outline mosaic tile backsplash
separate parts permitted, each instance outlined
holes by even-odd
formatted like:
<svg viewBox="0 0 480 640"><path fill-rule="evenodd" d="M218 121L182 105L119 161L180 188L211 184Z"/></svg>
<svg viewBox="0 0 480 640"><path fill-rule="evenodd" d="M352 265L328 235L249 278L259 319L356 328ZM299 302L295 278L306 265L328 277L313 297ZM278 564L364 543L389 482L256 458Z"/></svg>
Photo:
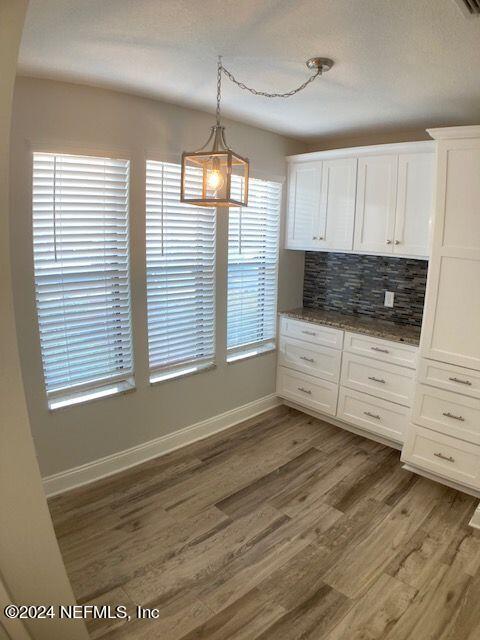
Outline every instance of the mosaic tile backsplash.
<svg viewBox="0 0 480 640"><path fill-rule="evenodd" d="M428 262L423 260L338 253L306 252L303 297L303 307L336 311L356 315L368 316L403 324L421 326L427 275ZM384 296L386 290L395 292L394 308L384 307Z"/></svg>

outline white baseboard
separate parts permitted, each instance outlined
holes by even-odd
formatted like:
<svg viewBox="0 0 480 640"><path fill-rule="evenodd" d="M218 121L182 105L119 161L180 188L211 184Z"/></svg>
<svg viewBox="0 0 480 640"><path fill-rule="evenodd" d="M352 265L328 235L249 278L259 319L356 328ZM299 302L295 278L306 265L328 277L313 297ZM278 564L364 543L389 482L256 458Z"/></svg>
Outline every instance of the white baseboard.
<svg viewBox="0 0 480 640"><path fill-rule="evenodd" d="M43 483L46 496L50 497L90 483L127 469L187 445L203 439L216 433L232 427L243 421L283 404L282 400L273 393L262 398L174 432L128 449L59 473L44 478Z"/></svg>
<svg viewBox="0 0 480 640"><path fill-rule="evenodd" d="M480 529L480 504L475 511L469 523L470 526L476 529Z"/></svg>

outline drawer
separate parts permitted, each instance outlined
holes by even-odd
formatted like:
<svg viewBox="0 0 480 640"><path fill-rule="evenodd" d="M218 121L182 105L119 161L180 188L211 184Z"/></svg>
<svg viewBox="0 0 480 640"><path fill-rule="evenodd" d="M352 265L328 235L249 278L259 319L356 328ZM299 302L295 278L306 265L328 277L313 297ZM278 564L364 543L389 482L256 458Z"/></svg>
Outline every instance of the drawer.
<svg viewBox="0 0 480 640"><path fill-rule="evenodd" d="M280 326L280 334L283 336L301 340L311 343L336 349L341 350L343 346L343 331L317 324L304 322L287 317L281 317Z"/></svg>
<svg viewBox="0 0 480 640"><path fill-rule="evenodd" d="M277 392L280 396L324 413L335 416L336 414L338 391L338 385L330 382L326 381L279 366L277 372Z"/></svg>
<svg viewBox="0 0 480 640"><path fill-rule="evenodd" d="M356 391L341 387L339 393L337 417L347 422L358 426L365 430L397 442L403 443L408 422L409 414L409 408Z"/></svg>
<svg viewBox="0 0 480 640"><path fill-rule="evenodd" d="M480 372L448 364L428 360L422 358L419 363L418 372L418 377L419 381L437 387L466 395L471 397L480 398Z"/></svg>
<svg viewBox="0 0 480 640"><path fill-rule="evenodd" d="M402 454L402 460L417 467L474 488L480 490L480 447L419 426L411 425L407 431L406 442Z"/></svg>
<svg viewBox="0 0 480 640"><path fill-rule="evenodd" d="M344 352L341 376L341 384L348 388L373 395L377 397L411 407L414 387L414 370L389 363L385 363L361 356Z"/></svg>
<svg viewBox="0 0 480 640"><path fill-rule="evenodd" d="M418 383L415 393L412 418L415 423L455 437L461 438L480 445L480 399L471 398L455 393Z"/></svg>
<svg viewBox="0 0 480 640"><path fill-rule="evenodd" d="M380 339L349 332L345 332L345 337L344 350L356 354L357 354L415 369L418 349L414 346Z"/></svg>
<svg viewBox="0 0 480 640"><path fill-rule="evenodd" d="M279 341L279 365L288 367L338 384L340 374L341 362L341 351L327 347L307 343L291 338L281 337Z"/></svg>

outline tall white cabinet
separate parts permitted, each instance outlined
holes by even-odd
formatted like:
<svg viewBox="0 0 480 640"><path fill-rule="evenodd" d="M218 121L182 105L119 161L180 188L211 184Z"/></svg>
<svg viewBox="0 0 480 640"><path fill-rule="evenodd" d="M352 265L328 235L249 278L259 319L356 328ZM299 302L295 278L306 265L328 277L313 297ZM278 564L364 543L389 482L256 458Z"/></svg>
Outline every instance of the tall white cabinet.
<svg viewBox="0 0 480 640"><path fill-rule="evenodd" d="M480 128L467 129L479 137L457 139L439 138L438 161L439 184L437 193L438 219L435 229L434 245L435 249L430 268L430 281L436 285L430 286L427 295L422 353L426 357L480 370Z"/></svg>
<svg viewBox="0 0 480 640"><path fill-rule="evenodd" d="M286 248L319 251L333 251L428 258L429 249L434 170L434 147L431 141L338 150L288 157L289 170Z"/></svg>
<svg viewBox="0 0 480 640"><path fill-rule="evenodd" d="M480 492L480 221L480 126L430 130L430 134L437 140L437 180L435 220L420 351L421 359L416 387L411 426L410 424L402 459L411 467Z"/></svg>

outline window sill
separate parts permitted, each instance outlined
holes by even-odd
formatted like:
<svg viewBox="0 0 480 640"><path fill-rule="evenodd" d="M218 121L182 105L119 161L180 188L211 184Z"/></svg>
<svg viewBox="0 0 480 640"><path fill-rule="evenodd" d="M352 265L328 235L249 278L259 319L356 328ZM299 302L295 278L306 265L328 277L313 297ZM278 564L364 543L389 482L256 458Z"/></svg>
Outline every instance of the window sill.
<svg viewBox="0 0 480 640"><path fill-rule="evenodd" d="M268 344L254 347L240 351L233 352L227 355L227 364L232 364L236 362L242 361L270 353L276 350L276 346L273 342Z"/></svg>
<svg viewBox="0 0 480 640"><path fill-rule="evenodd" d="M150 375L150 384L154 385L165 382L172 381L177 379L186 377L217 368L214 363L205 363L207 364L195 365L181 368L173 371L155 372Z"/></svg>
<svg viewBox="0 0 480 640"><path fill-rule="evenodd" d="M80 392L73 394L55 397L48 400L48 407L50 411L55 411L77 405L91 402L109 397L126 393L135 390L135 386L133 378L128 380L123 381L89 390Z"/></svg>

